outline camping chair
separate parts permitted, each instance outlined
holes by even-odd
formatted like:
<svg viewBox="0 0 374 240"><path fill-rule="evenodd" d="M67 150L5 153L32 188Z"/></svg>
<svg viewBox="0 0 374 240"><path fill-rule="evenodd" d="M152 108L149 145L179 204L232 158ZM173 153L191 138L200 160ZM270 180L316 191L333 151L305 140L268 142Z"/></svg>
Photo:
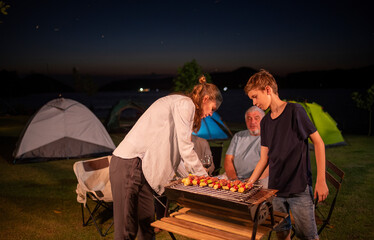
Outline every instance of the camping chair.
<svg viewBox="0 0 374 240"><path fill-rule="evenodd" d="M341 186L345 173L333 163L327 160L326 161L326 181L328 185L329 189L329 196L324 202L318 203L318 196L315 202L315 210L317 226L319 226L318 231L319 235L326 226L330 226L331 227L330 223L330 219L332 215Z"/></svg>
<svg viewBox="0 0 374 240"><path fill-rule="evenodd" d="M108 228L103 230L98 226L98 215L105 210L109 210L111 218L113 214L112 203L112 196L111 187L109 179L109 165L111 156L104 157L88 160L75 162L73 168L78 181L76 192L77 194L77 200L81 205L83 226L87 226L92 221L101 236L106 236L113 224L113 221ZM84 208L88 211L89 215L88 219L85 221L84 212ZM95 204L92 210L89 206L88 202Z"/></svg>

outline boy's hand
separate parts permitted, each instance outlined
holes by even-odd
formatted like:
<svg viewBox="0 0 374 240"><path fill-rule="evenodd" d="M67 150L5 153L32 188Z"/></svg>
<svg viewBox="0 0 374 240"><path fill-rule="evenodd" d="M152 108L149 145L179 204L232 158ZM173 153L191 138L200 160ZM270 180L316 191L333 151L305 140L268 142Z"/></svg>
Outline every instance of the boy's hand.
<svg viewBox="0 0 374 240"><path fill-rule="evenodd" d="M327 181L317 181L315 187L314 195L314 199L316 199L318 194L318 202L322 202L322 201L326 200L327 196L328 196L329 192L326 182Z"/></svg>

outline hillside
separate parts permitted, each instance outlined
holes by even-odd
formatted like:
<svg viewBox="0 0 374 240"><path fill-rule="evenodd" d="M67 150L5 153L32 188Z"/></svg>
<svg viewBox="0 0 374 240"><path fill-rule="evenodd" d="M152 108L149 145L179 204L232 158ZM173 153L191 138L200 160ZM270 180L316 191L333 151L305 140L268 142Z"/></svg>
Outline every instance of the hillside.
<svg viewBox="0 0 374 240"><path fill-rule="evenodd" d="M291 73L283 77L275 75L277 81L280 88L302 88L315 89L338 88L345 88L349 89L354 88L369 88L374 82L374 65L355 69L341 69L318 71L306 71ZM113 91L136 90L140 88L148 88L152 90L156 89L163 90L172 90L173 84L173 77L155 78L146 78L134 78L115 81L103 86L99 91ZM249 67L242 67L233 71L227 72L218 72L210 73L212 81L222 90L225 86L229 89L243 89L250 76L259 71Z"/></svg>
<svg viewBox="0 0 374 240"><path fill-rule="evenodd" d="M310 89L330 89L334 88L357 89L368 89L374 82L374 65L353 69L340 69L317 71L305 71L290 73L283 77L275 75L279 87L285 89L297 88ZM19 77L16 72L2 70L0 73L0 81L2 85L0 92L2 98L22 96L30 94L49 93L58 93L75 92L76 90L63 79L72 79L72 76L66 75L60 78L36 73L31 74L24 77ZM91 87L99 92L115 92L137 90L141 88L147 88L153 91L161 90L172 91L174 85L173 80L174 76L144 75L146 76L134 76L130 78L124 78L120 80L117 78L101 76L100 77L92 76ZM241 67L233 71L210 73L212 81L222 90L225 86L229 89L243 89L250 76L259 70L248 67Z"/></svg>
<svg viewBox="0 0 374 240"><path fill-rule="evenodd" d="M41 74L36 74L38 73L27 75L26 77L22 78L19 77L16 72L2 70L0 73L0 78L1 86L0 91L1 97L13 97L24 96L30 94L34 94L54 92L58 93L67 92L71 92L74 90L67 85L51 77Z"/></svg>

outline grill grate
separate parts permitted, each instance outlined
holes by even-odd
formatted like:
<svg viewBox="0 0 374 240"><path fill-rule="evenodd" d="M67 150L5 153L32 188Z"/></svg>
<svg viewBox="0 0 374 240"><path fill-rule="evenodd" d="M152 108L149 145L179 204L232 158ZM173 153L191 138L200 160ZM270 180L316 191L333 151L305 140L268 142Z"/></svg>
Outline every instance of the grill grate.
<svg viewBox="0 0 374 240"><path fill-rule="evenodd" d="M183 184L174 184L176 185L172 185L168 186L168 188L191 193L207 196L216 198L221 199L226 201L237 202L243 203L252 204L262 197L263 194L256 194L262 192L260 191L262 187L261 185L256 185L251 189L247 192L242 193L236 192L232 192L229 190L215 189L208 187L190 186L186 186Z"/></svg>

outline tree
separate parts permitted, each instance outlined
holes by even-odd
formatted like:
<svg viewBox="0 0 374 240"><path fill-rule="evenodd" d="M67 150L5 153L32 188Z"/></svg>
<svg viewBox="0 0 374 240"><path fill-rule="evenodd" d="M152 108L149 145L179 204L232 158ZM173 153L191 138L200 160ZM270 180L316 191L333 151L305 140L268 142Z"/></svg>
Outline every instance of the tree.
<svg viewBox="0 0 374 240"><path fill-rule="evenodd" d="M8 15L7 9L10 8L10 5L5 3L4 1L0 1L0 13L3 15ZM1 21L0 19L0 23L4 23Z"/></svg>
<svg viewBox="0 0 374 240"><path fill-rule="evenodd" d="M180 68L179 67L177 76L173 79L174 85L174 91L185 92L190 92L197 83L200 76L203 75L205 76L207 82L211 82L211 78L209 74L207 73L203 73L201 66L200 67L194 58L191 62L188 62L183 65L184 66Z"/></svg>
<svg viewBox="0 0 374 240"><path fill-rule="evenodd" d="M0 11L3 15L7 15L8 14L7 9L10 8L10 5L5 3L4 1L0 1Z"/></svg>
<svg viewBox="0 0 374 240"><path fill-rule="evenodd" d="M372 117L374 101L374 83L367 91L365 95L360 94L362 93L357 92L353 92L352 94L352 98L356 103L357 107L363 109L367 110L369 113L369 127L368 134L370 137L372 130Z"/></svg>

